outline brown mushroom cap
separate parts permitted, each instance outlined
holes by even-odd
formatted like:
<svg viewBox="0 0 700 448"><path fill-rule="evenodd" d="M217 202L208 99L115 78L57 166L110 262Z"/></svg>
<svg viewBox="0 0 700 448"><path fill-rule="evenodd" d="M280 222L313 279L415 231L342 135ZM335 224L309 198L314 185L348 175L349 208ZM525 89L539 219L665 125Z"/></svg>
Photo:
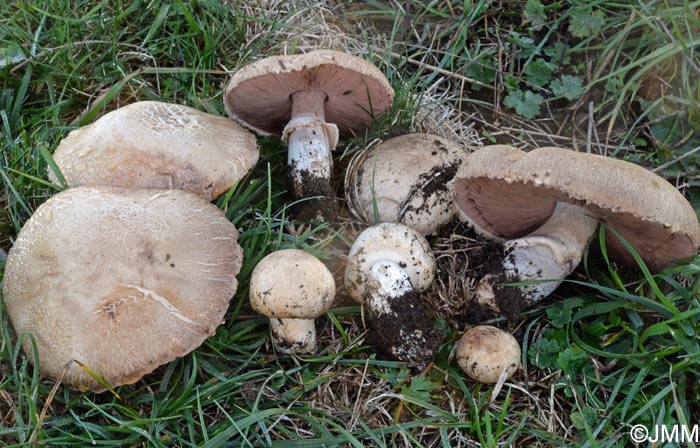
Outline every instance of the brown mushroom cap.
<svg viewBox="0 0 700 448"><path fill-rule="evenodd" d="M470 378L485 384L493 384L497 383L502 372L507 369L506 379L511 378L520 367L521 351L520 346L513 335L496 327L485 325L470 328L459 340L456 347L456 358L459 365Z"/></svg>
<svg viewBox="0 0 700 448"><path fill-rule="evenodd" d="M195 349L220 325L237 285L236 276L242 264L242 251L237 242L238 232L220 210L201 198L180 190L136 190L111 187L78 187L56 194L39 207L20 232L8 256L3 285L5 303L17 335L30 334L36 339L41 372L55 379L70 362L63 382L75 388L102 391L103 387L73 361L78 361L99 375L112 387L132 383L155 368ZM32 351L27 337L22 339L25 351Z"/></svg>
<svg viewBox="0 0 700 448"><path fill-rule="evenodd" d="M586 208L589 213L600 220L627 240L652 270L659 270L670 265L674 260L695 255L700 244L700 226L695 211L679 191L664 179L641 167L625 161L553 147L538 148L527 153L511 147L499 145L486 147L472 153L462 166L455 182L455 202L462 215L487 237L509 239L519 238L536 229L548 219L558 201L570 202ZM608 231L606 240L609 250L625 263L634 263L623 244Z"/></svg>
<svg viewBox="0 0 700 448"><path fill-rule="evenodd" d="M250 285L250 305L257 312L268 317L280 319L313 319L325 313L331 307L335 294L335 284L332 274L322 262L312 255L301 250L293 249L285 249L268 254L257 264L251 276Z"/></svg>
<svg viewBox="0 0 700 448"><path fill-rule="evenodd" d="M323 91L327 96L325 103L325 122L336 124L342 133L365 125L375 116L387 110L392 104L394 92L382 72L369 61L341 52L329 50L316 50L306 54L268 57L244 66L233 75L225 91L224 102L227 112L247 126L262 134L280 135L291 116L292 108L291 94L298 91Z"/></svg>
<svg viewBox="0 0 700 448"><path fill-rule="evenodd" d="M174 188L189 191L211 201L229 189L237 181L246 175L258 160L258 149L254 135L229 118L208 114L186 106L153 101L141 101L123 107L106 114L92 124L73 131L61 141L53 156L69 186L91 186L106 185L135 188ZM51 170L48 175L52 181L58 182Z"/></svg>
<svg viewBox="0 0 700 448"><path fill-rule="evenodd" d="M456 144L436 135L416 133L391 138L371 148L360 158L354 160L349 169L346 184L346 197L352 212L367 223L375 223L374 210L375 202L378 214L378 222L399 222L417 230L423 234L433 234L439 226L452 220L456 212L453 202L452 185L457 171L467 154L465 150Z"/></svg>

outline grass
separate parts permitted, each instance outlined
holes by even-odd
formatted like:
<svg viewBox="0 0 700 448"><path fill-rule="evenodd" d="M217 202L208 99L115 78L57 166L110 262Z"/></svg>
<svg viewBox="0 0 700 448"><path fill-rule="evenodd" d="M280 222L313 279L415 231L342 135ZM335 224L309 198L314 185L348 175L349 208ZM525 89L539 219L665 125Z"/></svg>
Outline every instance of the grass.
<svg viewBox="0 0 700 448"><path fill-rule="evenodd" d="M464 300L479 275L486 245L460 224L449 225L431 239L441 272L430 294L432 308L448 331L432 366L424 372L413 372L400 363L378 359L366 343L359 307L344 302L318 321L321 351L312 357L278 356L270 346L266 320L251 312L247 304L248 278L257 261L270 251L285 247L298 247L320 256L340 279L344 254L362 225L348 220L340 226L300 226L289 221L284 180L286 149L275 137L260 138L261 158L252 172L217 203L239 230L245 261L225 323L196 352L163 366L134 385L99 395L73 391L40 377L32 355L23 353L0 301L0 443L10 446L451 446L632 446L628 431L634 424L700 424L700 339L700 268L697 257L654 276L644 269L620 268L607 260L603 244L592 244L585 262L556 293L554 298L527 312L517 322L496 321L513 332L523 346L523 370L500 390L470 382L451 359L453 343L468 324ZM0 8L0 176L2 183L0 222L0 264L23 224L40 204L63 187L46 181L52 152L67 133L126 103L148 99L176 102L223 116L222 88L232 70L257 57L318 47L345 49L372 59L388 76L398 95L393 109L363 134L343 142L336 154L336 180L351 157L378 139L411 131L435 132L466 145L495 142L515 144L525 149L553 144L625 158L659 169L697 205L698 161L687 144L697 146L699 3L562 1L544 5L537 1L510 3L440 1L395 3L344 1L343 8L324 2L101 1L4 2Z"/></svg>

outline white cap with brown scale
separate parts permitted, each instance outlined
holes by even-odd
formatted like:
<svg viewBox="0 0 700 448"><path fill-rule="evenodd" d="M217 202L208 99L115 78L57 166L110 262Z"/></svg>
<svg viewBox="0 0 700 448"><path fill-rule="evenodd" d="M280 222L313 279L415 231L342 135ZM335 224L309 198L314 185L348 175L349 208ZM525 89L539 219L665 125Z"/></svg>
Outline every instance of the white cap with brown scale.
<svg viewBox="0 0 700 448"><path fill-rule="evenodd" d="M424 235L432 234L442 225L452 221L457 213L453 200L452 188L455 175L467 155L467 150L440 136L422 133L412 133L390 138L361 153L351 161L346 175L345 194L351 212L368 224L379 222L399 222L417 230Z"/></svg>
<svg viewBox="0 0 700 448"><path fill-rule="evenodd" d="M70 132L60 143L52 156L69 186L96 186L105 185L134 188L180 189L191 192L211 201L226 191L249 172L258 160L258 150L255 135L229 118L208 114L186 106L154 101L140 101L122 107L106 114L91 124ZM51 169L48 176L54 183L58 180Z"/></svg>
<svg viewBox="0 0 700 448"><path fill-rule="evenodd" d="M472 328L465 332L455 346L455 353L458 364L469 377L476 381L487 384L497 384L502 376L504 380L510 379L520 367L521 355L521 347L513 335L496 327L485 325L480 325Z"/></svg>
<svg viewBox="0 0 700 448"><path fill-rule="evenodd" d="M534 303L551 293L578 264L600 220L617 232L631 245L653 272L669 266L675 260L695 255L700 244L700 227L696 213L680 192L664 179L641 167L626 161L554 147L539 148L527 153L509 146L499 145L485 147L471 154L458 173L454 188L456 204L462 217L484 237L505 243L504 273L488 274L476 288L476 301L498 311L497 283L551 279L555 281L519 286L525 306ZM628 264L635 262L621 242L608 230L605 242L611 255Z"/></svg>
<svg viewBox="0 0 700 448"><path fill-rule="evenodd" d="M40 206L22 228L8 256L3 285L4 300L12 323L27 352L33 350L27 333L36 341L40 372L56 380L66 368L63 382L73 388L103 391L104 387L76 363L82 364L105 380L111 387L134 382L157 367L194 350L220 326L237 285L236 276L242 265L242 251L237 242L238 232L218 208L196 195L179 190L140 190L112 187L77 187L58 193Z"/></svg>
<svg viewBox="0 0 700 448"><path fill-rule="evenodd" d="M314 319L324 314L332 305L335 295L335 284L333 276L326 266L316 257L304 251L295 249L283 249L268 254L257 264L251 275L249 296L251 307L257 312L269 318L273 344L278 351L289 354L309 354L316 352L317 342Z"/></svg>

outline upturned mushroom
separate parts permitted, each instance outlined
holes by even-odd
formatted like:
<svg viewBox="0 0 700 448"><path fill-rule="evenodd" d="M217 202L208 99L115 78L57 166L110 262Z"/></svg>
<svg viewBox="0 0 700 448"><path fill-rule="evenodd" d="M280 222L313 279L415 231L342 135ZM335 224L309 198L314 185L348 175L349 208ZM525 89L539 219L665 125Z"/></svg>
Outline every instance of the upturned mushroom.
<svg viewBox="0 0 700 448"><path fill-rule="evenodd" d="M295 249L285 249L268 254L256 266L251 275L249 296L251 307L257 312L269 318L272 340L276 350L288 354L306 354L315 353L317 346L317 339L314 319L324 314L332 305L335 295L335 284L332 274L322 262L309 253Z"/></svg>
<svg viewBox="0 0 700 448"><path fill-rule="evenodd" d="M30 334L36 344L40 372L53 379L59 379L65 367L64 383L76 389L99 391L105 390L81 365L100 376L111 387L133 383L160 365L185 355L199 346L222 322L230 300L237 288L236 276L242 264L242 251L237 242L238 232L218 208L196 195L179 190L140 190L111 187L76 187L57 194L40 206L22 228L8 256L3 283L4 302L13 326L27 354L33 352Z"/></svg>
<svg viewBox="0 0 700 448"><path fill-rule="evenodd" d="M349 252L344 279L345 287L351 298L365 307L370 336L378 351L393 359L406 362L413 366L421 367L429 362L434 356L440 337L424 309L420 293L429 287L435 275L435 262L429 244L420 233L404 225L396 223L382 223L365 229L356 239Z"/></svg>
<svg viewBox="0 0 700 448"><path fill-rule="evenodd" d="M69 186L111 186L139 188L183 189L211 201L226 191L247 174L258 160L258 150L255 135L229 118L208 114L186 106L154 101L142 101L127 105L106 114L91 124L72 131L60 143L53 156L56 163ZM59 182L51 169L48 177L54 182Z"/></svg>
<svg viewBox="0 0 700 448"><path fill-rule="evenodd" d="M398 222L415 229L425 235L434 233L438 227L453 220L457 212L454 206L452 188L454 178L467 153L465 149L437 135L414 133L391 138L361 153L352 160L348 168L345 184L345 195L351 212L366 223L371 224L378 222Z"/></svg>
<svg viewBox="0 0 700 448"><path fill-rule="evenodd" d="M476 287L475 302L497 311L518 312L520 308L533 304L552 293L580 262L583 252L600 222L615 231L631 245L652 271L658 271L672 264L675 260L695 255L700 241L700 226L695 211L679 191L662 178L643 168L625 161L553 147L540 148L527 153L509 146L492 146L473 152L462 166L455 182L455 201L462 217L482 236L504 243L504 256L500 271L487 274ZM610 253L620 261L630 264L635 262L622 242L608 229L605 240ZM532 282L526 285L510 287L500 285L508 282Z"/></svg>
<svg viewBox="0 0 700 448"><path fill-rule="evenodd" d="M313 203L300 204L297 213L303 219L334 221L337 215L337 205L331 180L333 159L332 152L337 143L339 132L355 132L363 128L376 116L386 111L392 104L394 93L388 81L377 67L368 61L345 53L329 50L317 50L306 54L268 57L244 66L233 75L225 90L224 103L229 115L261 134L281 135L288 146L288 169L293 192L297 199L321 197Z"/></svg>
<svg viewBox="0 0 700 448"><path fill-rule="evenodd" d="M485 325L470 328L461 338L456 345L455 352L458 365L473 380L487 384L496 384L503 374L505 380L510 379L520 367L521 349L519 344L513 335L496 327Z"/></svg>

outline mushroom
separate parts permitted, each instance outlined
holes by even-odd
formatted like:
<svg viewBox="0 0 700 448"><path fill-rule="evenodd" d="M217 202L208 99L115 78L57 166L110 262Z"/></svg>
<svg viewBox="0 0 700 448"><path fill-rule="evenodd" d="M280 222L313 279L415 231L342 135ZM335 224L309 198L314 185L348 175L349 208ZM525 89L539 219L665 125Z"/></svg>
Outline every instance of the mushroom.
<svg viewBox="0 0 700 448"><path fill-rule="evenodd" d="M662 178L643 168L625 161L553 147L540 148L527 153L509 146L491 146L472 153L462 166L455 182L455 201L462 217L484 237L504 243L505 256L502 262L502 272L487 274L476 287L475 301L492 309L517 313L521 307L533 304L550 294L576 267L599 222L603 222L629 242L651 270L658 271L670 265L674 260L695 255L700 241L700 225L694 210L680 192ZM606 241L609 251L624 263L635 263L620 240L607 230ZM513 288L498 285L505 282L529 282L534 280L548 280Z"/></svg>
<svg viewBox="0 0 700 448"><path fill-rule="evenodd" d="M502 374L506 376L504 380L510 379L520 367L521 351L519 344L513 335L496 327L485 325L472 327L461 337L455 348L456 358L459 366L471 379L486 384L497 384Z"/></svg>
<svg viewBox="0 0 700 448"><path fill-rule="evenodd" d="M335 296L335 284L332 274L322 262L309 253L295 249L285 249L268 254L256 266L251 275L249 296L251 307L257 312L269 318L273 344L277 351L288 354L306 354L315 353L317 344L314 319L324 314L331 306Z"/></svg>
<svg viewBox="0 0 700 448"><path fill-rule="evenodd" d="M435 262L429 244L420 233L404 225L396 223L382 223L365 229L357 238L349 251L344 280L346 290L353 300L364 305L367 312L367 319L370 335L379 352L399 361L405 361L414 366L421 367L433 358L440 337L424 309L420 293L429 287L435 275Z"/></svg>
<svg viewBox="0 0 700 448"><path fill-rule="evenodd" d="M22 228L8 256L3 283L4 300L9 316L26 353L33 352L30 334L36 342L40 371L49 378L59 379L65 367L64 383L80 390L104 391L103 387L80 364L100 376L111 387L133 383L160 365L185 355L199 346L222 322L230 300L237 288L236 276L242 265L242 251L237 242L238 232L218 208L196 195L179 190L152 190L111 187L77 187L58 193L40 206Z"/></svg>
<svg viewBox="0 0 700 448"><path fill-rule="evenodd" d="M154 101L142 101L130 104L108 113L89 125L72 131L60 143L53 156L56 163L69 186L93 186L106 185L135 188L183 189L211 201L226 191L249 172L258 160L258 150L255 136L230 118L208 114L186 106ZM57 183L55 174L49 170L49 178Z"/></svg>
<svg viewBox="0 0 700 448"><path fill-rule="evenodd" d="M293 193L297 199L320 197L315 203L298 205L302 207L309 206L308 210L296 211L303 218L333 221L337 215L337 206L331 185L332 163L332 151L337 144L339 131L344 133L359 131L377 115L386 111L392 104L394 93L389 83L378 68L366 60L341 52L329 50L317 50L306 54L268 57L244 66L233 75L225 90L224 103L229 115L261 134L281 135L288 145L288 167Z"/></svg>
<svg viewBox="0 0 700 448"><path fill-rule="evenodd" d="M361 153L352 160L348 168L345 184L347 201L352 214L367 223L384 222L399 222L415 229L425 235L434 233L438 227L453 220L456 215L456 209L453 203L452 184L457 171L467 154L465 149L437 135L414 133L391 138Z"/></svg>

